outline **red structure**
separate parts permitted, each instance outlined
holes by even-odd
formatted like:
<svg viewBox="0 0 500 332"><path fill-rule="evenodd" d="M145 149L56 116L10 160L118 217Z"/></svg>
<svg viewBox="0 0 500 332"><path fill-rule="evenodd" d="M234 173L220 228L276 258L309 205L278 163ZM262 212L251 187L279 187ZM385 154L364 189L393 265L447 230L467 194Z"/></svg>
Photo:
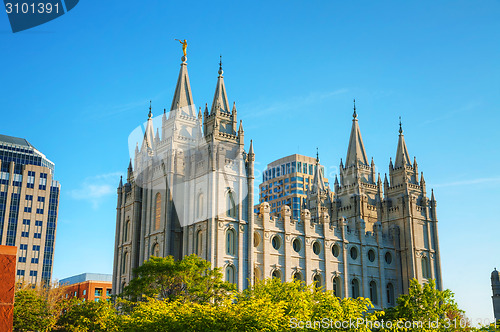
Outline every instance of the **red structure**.
<svg viewBox="0 0 500 332"><path fill-rule="evenodd" d="M15 287L16 265L17 247L0 245L0 331L12 331L13 327L13 315L14 299Z"/></svg>
<svg viewBox="0 0 500 332"><path fill-rule="evenodd" d="M85 273L80 275L75 276L60 280L60 285L64 288L65 298L78 298L83 299L86 301L99 301L108 299L111 295L112 288L111 275L101 274Z"/></svg>

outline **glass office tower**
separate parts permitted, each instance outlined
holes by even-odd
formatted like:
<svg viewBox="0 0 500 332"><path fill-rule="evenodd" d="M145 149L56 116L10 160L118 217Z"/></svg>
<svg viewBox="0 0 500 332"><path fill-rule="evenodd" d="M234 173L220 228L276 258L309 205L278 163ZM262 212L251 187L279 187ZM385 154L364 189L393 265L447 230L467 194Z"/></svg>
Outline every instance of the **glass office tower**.
<svg viewBox="0 0 500 332"><path fill-rule="evenodd" d="M54 180L54 163L49 160L25 139L8 136L0 135L0 245L16 246L18 249L16 281L24 280L33 284L51 281L57 221L60 186L59 182Z"/></svg>
<svg viewBox="0 0 500 332"><path fill-rule="evenodd" d="M262 182L259 186L259 203L266 202L270 203L271 214L281 218L281 210L284 205L290 206L292 213L292 219L299 219L300 215L301 207L313 180L316 163L316 158L295 154L281 158L268 164L267 168L263 173ZM324 166L319 166L320 171L324 177ZM328 179L324 178L326 188L328 186ZM258 213L258 208L256 205L255 212Z"/></svg>

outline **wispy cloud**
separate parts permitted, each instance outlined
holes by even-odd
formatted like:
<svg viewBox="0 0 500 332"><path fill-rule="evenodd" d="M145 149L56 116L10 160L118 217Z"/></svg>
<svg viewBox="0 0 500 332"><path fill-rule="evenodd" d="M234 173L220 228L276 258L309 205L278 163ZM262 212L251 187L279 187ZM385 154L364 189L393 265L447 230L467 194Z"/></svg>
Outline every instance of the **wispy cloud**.
<svg viewBox="0 0 500 332"><path fill-rule="evenodd" d="M442 114L442 115L434 117L420 123L421 127L422 126L439 121L442 121L451 118L455 115L459 113L466 112L468 112L476 110L481 106L481 103L477 102L470 102L459 108L451 110L443 114L438 112L434 114Z"/></svg>
<svg viewBox="0 0 500 332"><path fill-rule="evenodd" d="M81 188L70 190L69 195L74 199L79 200L83 200L87 201L91 203L93 209L97 209L102 198L109 195L114 194L117 183L117 178L123 173L117 172L111 172L113 173L108 173L85 178L80 187Z"/></svg>
<svg viewBox="0 0 500 332"><path fill-rule="evenodd" d="M252 118L261 117L265 115L273 114L277 114L285 112L289 112L295 109L303 108L316 102L338 95L343 94L348 92L349 90L345 88L341 88L333 91L325 92L317 93L319 92L313 92L307 95L295 97L287 100L283 100L279 102L274 102L271 104L261 105L252 104L248 105L244 105L244 107L247 111L246 112L246 118Z"/></svg>
<svg viewBox="0 0 500 332"><path fill-rule="evenodd" d="M433 187L436 188L441 187L460 186L473 185L485 183L495 183L500 182L500 177L493 177L489 178L481 178L473 179L458 181L444 183L438 184L434 184Z"/></svg>

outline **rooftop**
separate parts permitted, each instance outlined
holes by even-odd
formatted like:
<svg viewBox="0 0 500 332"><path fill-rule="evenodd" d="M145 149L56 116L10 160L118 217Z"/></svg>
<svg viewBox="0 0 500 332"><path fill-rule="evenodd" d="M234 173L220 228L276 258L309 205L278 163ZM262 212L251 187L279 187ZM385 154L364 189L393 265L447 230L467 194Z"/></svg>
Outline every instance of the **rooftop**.
<svg viewBox="0 0 500 332"><path fill-rule="evenodd" d="M82 274L81 274L62 279L59 281L59 285L70 285L87 281L95 281L108 282L112 282L112 274L108 274L88 273L84 273Z"/></svg>

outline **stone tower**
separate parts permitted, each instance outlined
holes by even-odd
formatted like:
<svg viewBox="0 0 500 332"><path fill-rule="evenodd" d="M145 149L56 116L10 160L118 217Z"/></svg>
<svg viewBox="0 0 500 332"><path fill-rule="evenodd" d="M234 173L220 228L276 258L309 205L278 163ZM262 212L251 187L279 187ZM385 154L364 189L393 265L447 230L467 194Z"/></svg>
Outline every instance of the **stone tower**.
<svg viewBox="0 0 500 332"><path fill-rule="evenodd" d="M493 272L491 274L491 279L492 291L493 295L492 296L494 315L496 321L500 320L500 272L496 270L496 267Z"/></svg>
<svg viewBox="0 0 500 332"><path fill-rule="evenodd" d="M210 262L212 266L221 268L225 275L225 279L236 284L239 289L247 288L249 280L253 280L252 253L248 244L253 242L253 182L254 156L252 142L247 154L244 149L244 133L242 121L237 128L237 113L235 104L229 109L221 62L211 111L206 104L204 115L200 109L197 115L192 95L185 56L183 56L170 112L164 111L161 117L161 137L158 128L155 133L152 109L150 104L143 140L136 145L134 161L130 160L126 184L121 179L117 190L118 194L113 279L113 293L118 295L133 277L133 269L139 266L151 256L164 257L170 255L179 260L185 255L196 254Z"/></svg>

